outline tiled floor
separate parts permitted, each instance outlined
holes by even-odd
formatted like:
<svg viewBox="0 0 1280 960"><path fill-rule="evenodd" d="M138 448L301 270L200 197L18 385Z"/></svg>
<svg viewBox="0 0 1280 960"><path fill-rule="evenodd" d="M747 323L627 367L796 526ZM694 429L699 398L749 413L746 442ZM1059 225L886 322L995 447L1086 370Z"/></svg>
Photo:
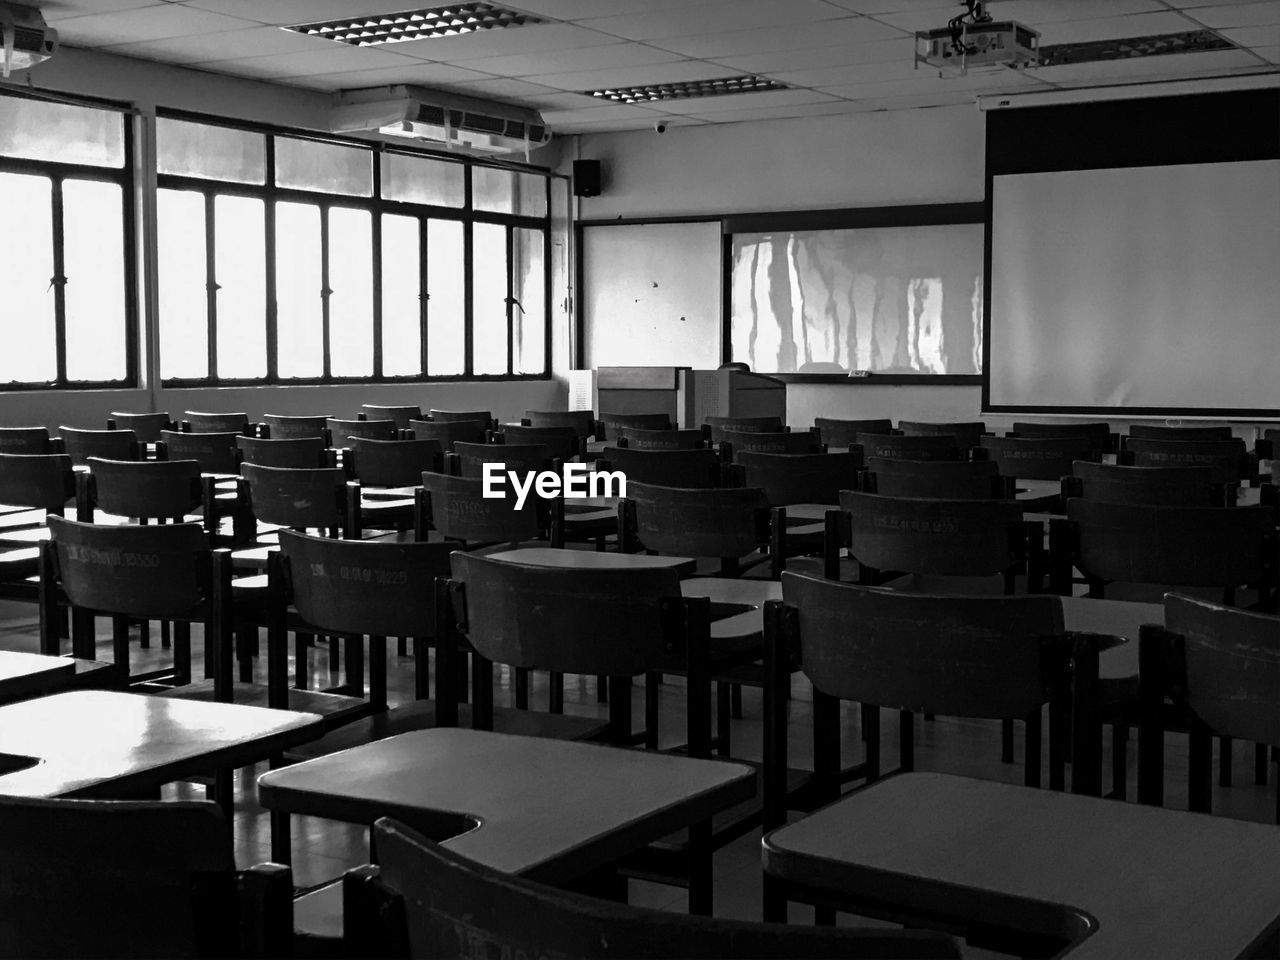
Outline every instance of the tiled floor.
<svg viewBox="0 0 1280 960"><path fill-rule="evenodd" d="M997 723L940 718L933 722L916 722L916 767L1019 783L1023 782L1021 728L1018 732L1017 763L1006 765L999 761L999 731ZM296 886L309 887L337 877L347 868L367 861L367 834L364 829L308 817L293 818L293 867ZM715 913L726 917L760 919L760 837L758 829L717 852L715 859ZM1274 788L1253 785L1253 745L1235 744L1236 787L1215 789L1214 808L1225 815L1271 823L1275 807ZM242 865L270 859L268 817L256 801L254 782L258 769L238 770L235 804L236 856ZM30 605L0 603L0 649L37 650L35 613ZM811 759L810 692L806 681L797 678L793 684L790 765L808 767ZM759 760L761 748L761 692L750 688L743 691L744 718L733 723L734 756ZM1185 808L1186 740L1170 735L1167 753L1166 805ZM632 880L631 902L675 910L684 910L683 890ZM566 683L566 711L583 715L600 716L605 708L595 703L595 681L571 676ZM389 644L388 680L392 704L412 698L412 659L396 656L394 642ZM663 689L664 742L676 740L683 725L682 682L674 678ZM163 666L169 659L154 630L149 651L133 645L134 671ZM861 755L857 711L844 708L843 748L849 763ZM888 766L896 760L897 725L895 716L885 710L882 722L882 756ZM314 689L338 682L329 674L327 651L313 648L309 656ZM501 704L511 702L510 676L499 670L494 702ZM191 784L177 784L166 789L165 796L201 796L204 788ZM546 677L534 676L533 705L545 706ZM1129 753L1130 797L1136 782L1136 744L1131 741ZM105 621L100 624L99 657L111 659ZM810 911L793 905L793 920L809 923ZM638 687L634 716L644 717ZM1104 757L1104 778L1110 778L1109 749ZM193 644L197 659L201 650L198 631Z"/></svg>

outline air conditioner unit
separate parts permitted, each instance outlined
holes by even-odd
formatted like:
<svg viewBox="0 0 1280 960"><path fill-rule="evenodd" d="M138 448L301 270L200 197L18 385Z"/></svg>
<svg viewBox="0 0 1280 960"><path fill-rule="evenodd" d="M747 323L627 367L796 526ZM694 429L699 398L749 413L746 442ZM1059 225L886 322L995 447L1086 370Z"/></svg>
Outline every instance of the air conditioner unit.
<svg viewBox="0 0 1280 960"><path fill-rule="evenodd" d="M0 63L0 73L7 79L13 70L25 69L49 59L56 52L58 45L58 35L56 30L47 26L39 10L33 8L0 3L0 38L3 44L3 59Z"/></svg>
<svg viewBox="0 0 1280 960"><path fill-rule="evenodd" d="M499 154L530 151L549 143L552 134L536 110L453 95L416 86L396 85L340 91L330 115L330 131L335 132L377 131L384 134L438 143L450 148L461 147L480 153Z"/></svg>

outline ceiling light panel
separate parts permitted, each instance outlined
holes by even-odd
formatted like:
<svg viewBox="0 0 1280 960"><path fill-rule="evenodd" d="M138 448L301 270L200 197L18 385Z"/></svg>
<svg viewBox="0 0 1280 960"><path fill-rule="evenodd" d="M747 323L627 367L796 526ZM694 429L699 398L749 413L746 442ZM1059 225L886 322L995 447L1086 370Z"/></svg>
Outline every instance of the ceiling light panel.
<svg viewBox="0 0 1280 960"><path fill-rule="evenodd" d="M368 46L456 36L543 23L541 18L487 3L472 2L445 6L284 26L284 29L355 46Z"/></svg>
<svg viewBox="0 0 1280 960"><path fill-rule="evenodd" d="M723 78L620 87L581 91L587 96L619 103L634 104L735 94L758 93L789 89L788 85L758 75L742 75Z"/></svg>

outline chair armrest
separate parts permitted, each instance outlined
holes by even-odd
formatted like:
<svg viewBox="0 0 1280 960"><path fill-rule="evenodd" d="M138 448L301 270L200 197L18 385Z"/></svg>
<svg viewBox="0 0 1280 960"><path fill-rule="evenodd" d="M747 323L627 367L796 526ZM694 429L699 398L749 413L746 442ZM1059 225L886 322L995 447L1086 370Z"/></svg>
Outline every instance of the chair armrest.
<svg viewBox="0 0 1280 960"><path fill-rule="evenodd" d="M293 885L291 868L277 863L260 863L240 873L237 885L241 950L241 956L256 958L287 958L293 956Z"/></svg>

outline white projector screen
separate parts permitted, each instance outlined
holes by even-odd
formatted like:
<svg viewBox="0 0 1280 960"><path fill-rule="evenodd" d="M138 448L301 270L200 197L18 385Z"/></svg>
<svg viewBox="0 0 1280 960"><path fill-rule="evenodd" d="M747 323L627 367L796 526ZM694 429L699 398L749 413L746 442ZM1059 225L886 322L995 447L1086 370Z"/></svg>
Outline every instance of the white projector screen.
<svg viewBox="0 0 1280 960"><path fill-rule="evenodd" d="M1140 412L1258 410L1280 407L1280 159L1005 175L993 177L989 335L989 408L1066 408Z"/></svg>

